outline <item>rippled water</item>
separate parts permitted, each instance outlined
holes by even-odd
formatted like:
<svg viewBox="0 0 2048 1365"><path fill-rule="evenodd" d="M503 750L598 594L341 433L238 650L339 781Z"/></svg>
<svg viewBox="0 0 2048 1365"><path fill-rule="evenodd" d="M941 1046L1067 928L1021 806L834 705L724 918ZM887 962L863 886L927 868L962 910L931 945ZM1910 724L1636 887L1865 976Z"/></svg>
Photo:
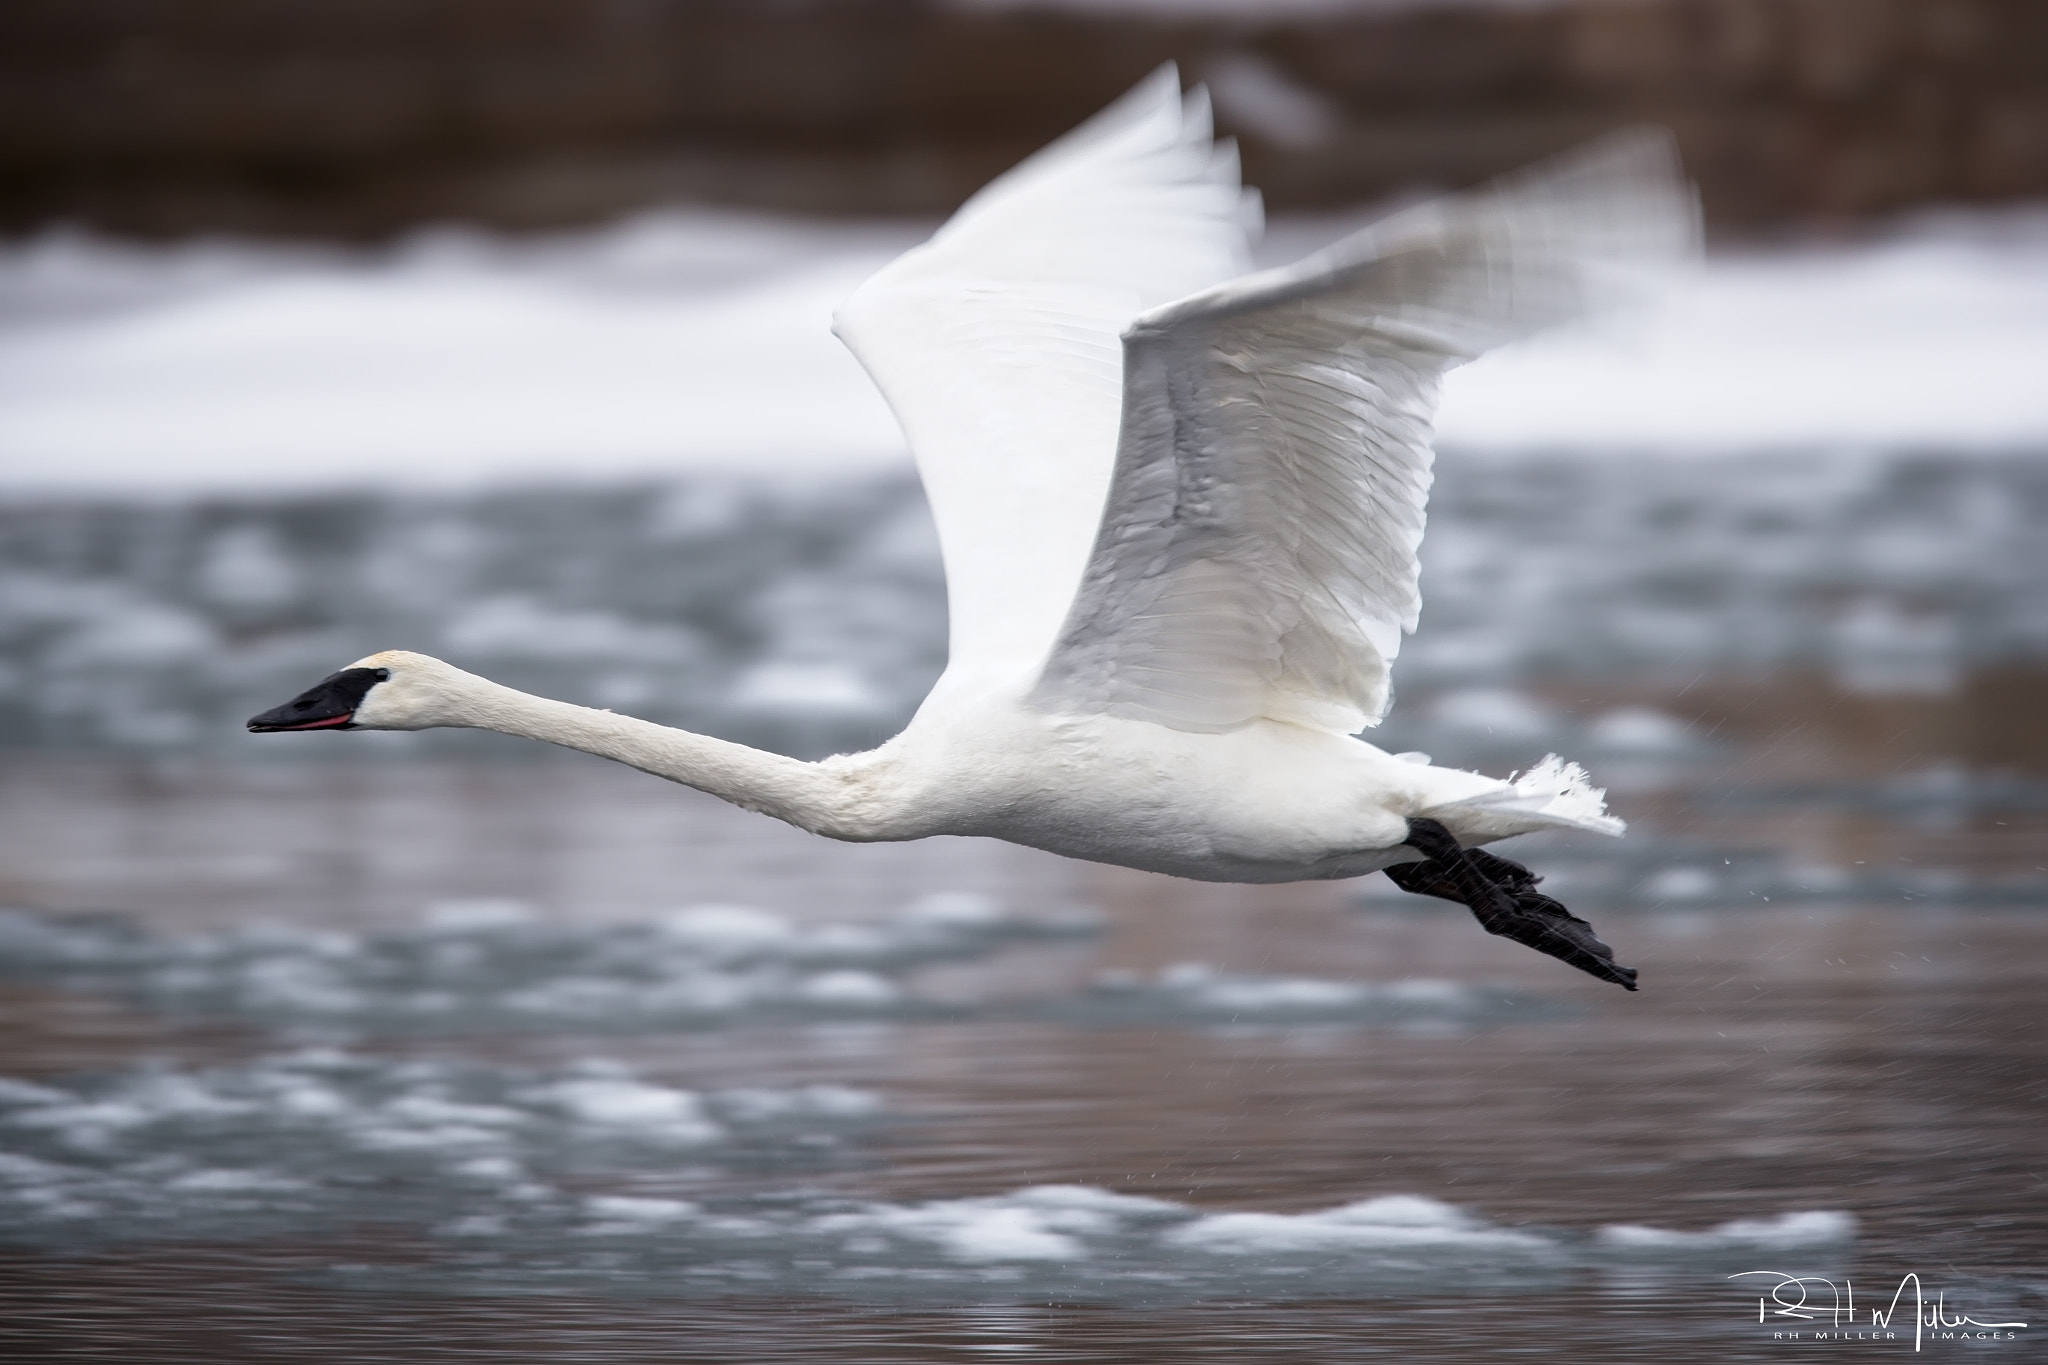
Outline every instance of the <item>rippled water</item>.
<svg viewBox="0 0 2048 1365"><path fill-rule="evenodd" d="M1374 882L1266 888L1204 886L1068 862L983 841L850 848L823 842L621 770L579 760L221 765L21 761L0 777L0 1339L9 1359L1096 1360L1777 1359L1822 1347L1813 1332L1873 1329L1869 1317L1914 1272L1952 1317L2031 1322L2048 1315L2048 1229L2036 1175L2047 1148L2040 1020L2047 931L2028 858L2039 855L2040 804L2020 779L1910 784L1894 800L1843 802L1825 785L1766 782L1767 763L1621 797L1639 830L1622 845L1530 842L1524 853L1644 973L1628 996ZM1847 1279L1857 1296L1853 1329L1826 1318L1757 1320L1778 1277ZM1912 1349L1909 1306L1890 1340L1824 1343L1860 1353ZM2047 1328L1968 1345L2022 1359ZM1834 876L1813 857L1817 827L1844 853Z"/></svg>

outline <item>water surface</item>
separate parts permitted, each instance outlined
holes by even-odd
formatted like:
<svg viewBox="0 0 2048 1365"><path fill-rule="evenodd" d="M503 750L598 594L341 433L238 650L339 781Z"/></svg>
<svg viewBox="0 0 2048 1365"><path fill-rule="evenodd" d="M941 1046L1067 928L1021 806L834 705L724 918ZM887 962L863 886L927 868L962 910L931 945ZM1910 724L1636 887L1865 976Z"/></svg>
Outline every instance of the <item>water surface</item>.
<svg viewBox="0 0 2048 1365"><path fill-rule="evenodd" d="M2041 813L2019 779L1875 802L1744 766L1622 795L1639 828L1624 844L1529 841L1523 851L1644 975L1632 996L1480 932L1464 912L1368 883L1255 888L1193 885L966 839L876 848L833 845L595 761L396 760L300 766L55 758L12 764L0 786L9 915L1 919L0 1338L17 1359L974 1360L995 1352L1076 1360L1579 1358L1772 1360L1794 1349L1912 1350L1900 1340L1812 1342L1831 1320L1758 1320L1759 1269L1854 1283L1860 1332L1909 1271L1978 1320L2039 1320L2048 1279L2040 1003L2048 928L2027 880ZM2038 1329L1969 1346L2030 1357Z"/></svg>

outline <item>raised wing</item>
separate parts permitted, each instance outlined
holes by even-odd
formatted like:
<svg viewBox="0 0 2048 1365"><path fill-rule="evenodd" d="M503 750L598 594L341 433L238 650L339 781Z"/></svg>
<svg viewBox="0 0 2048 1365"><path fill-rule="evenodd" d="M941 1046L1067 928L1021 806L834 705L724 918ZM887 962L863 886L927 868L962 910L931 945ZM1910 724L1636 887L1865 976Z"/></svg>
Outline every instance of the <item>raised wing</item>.
<svg viewBox="0 0 2048 1365"><path fill-rule="evenodd" d="M881 388L907 434L935 514L948 574L952 673L1032 676L1041 664L1077 591L1100 518L1115 458L1122 363L1119 335L1141 312L1243 272L1258 210L1240 187L1234 147L1213 145L1208 104L1200 92L1183 100L1175 68L1168 65L1087 124L982 189L932 238L871 277L837 312L835 327Z"/></svg>
<svg viewBox="0 0 2048 1365"><path fill-rule="evenodd" d="M1054 712L1103 712L1195 731L1225 731L1264 716L1349 733L1379 720L1389 699L1389 665L1419 612L1417 556L1431 476L1433 417L1443 372L1495 346L1625 297L1695 248L1697 213L1665 134L1624 133L1465 196L1432 202L1397 215L1289 268L1267 271L1205 291L1141 317L1126 334L1122 425L1114 481L1084 582L1032 698Z"/></svg>

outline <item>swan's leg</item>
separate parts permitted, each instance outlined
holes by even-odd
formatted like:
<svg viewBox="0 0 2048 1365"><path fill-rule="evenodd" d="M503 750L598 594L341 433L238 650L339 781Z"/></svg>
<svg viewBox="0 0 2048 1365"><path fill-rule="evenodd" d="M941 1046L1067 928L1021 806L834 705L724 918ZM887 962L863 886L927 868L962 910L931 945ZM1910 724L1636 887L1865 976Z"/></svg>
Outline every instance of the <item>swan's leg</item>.
<svg viewBox="0 0 2048 1365"><path fill-rule="evenodd" d="M1508 937L1629 990L1636 991L1636 970L1615 965L1612 950L1598 939L1589 924L1535 889L1539 879L1518 863L1475 849L1464 849L1439 821L1411 818L1405 843L1426 855L1426 862L1397 865L1386 869L1388 877L1404 890L1467 904L1487 932Z"/></svg>

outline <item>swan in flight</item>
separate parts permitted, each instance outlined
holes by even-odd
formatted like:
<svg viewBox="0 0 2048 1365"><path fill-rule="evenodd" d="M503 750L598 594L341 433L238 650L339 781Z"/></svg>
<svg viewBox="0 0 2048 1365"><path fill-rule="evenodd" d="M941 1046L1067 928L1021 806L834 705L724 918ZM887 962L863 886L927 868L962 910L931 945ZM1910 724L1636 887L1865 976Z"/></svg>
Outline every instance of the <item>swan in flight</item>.
<svg viewBox="0 0 2048 1365"><path fill-rule="evenodd" d="M616 714L530 696L411 651L372 654L248 723L251 730L484 728L601 755L836 840L869 841L987 835L1073 857L1196 879L1253 883L1356 877L1384 868L1404 889L1469 905L1484 926L1633 991L1635 974L1521 867L1475 846L1542 828L1622 832L1579 767L1550 758L1513 782L1440 767L1356 738L1387 709L1390 667L1419 610L1417 557L1431 475L1432 418L1443 373L1493 347L1621 300L1694 247L1697 210L1663 134L1628 132L1466 194L1411 207L1290 267L1249 273L1259 201L1241 187L1234 147L1213 142L1208 103L1167 66L1091 121L980 190L930 239L875 274L838 311L834 325L884 393L909 438L939 529L949 596L950 660L905 730L873 751L806 762Z"/></svg>

